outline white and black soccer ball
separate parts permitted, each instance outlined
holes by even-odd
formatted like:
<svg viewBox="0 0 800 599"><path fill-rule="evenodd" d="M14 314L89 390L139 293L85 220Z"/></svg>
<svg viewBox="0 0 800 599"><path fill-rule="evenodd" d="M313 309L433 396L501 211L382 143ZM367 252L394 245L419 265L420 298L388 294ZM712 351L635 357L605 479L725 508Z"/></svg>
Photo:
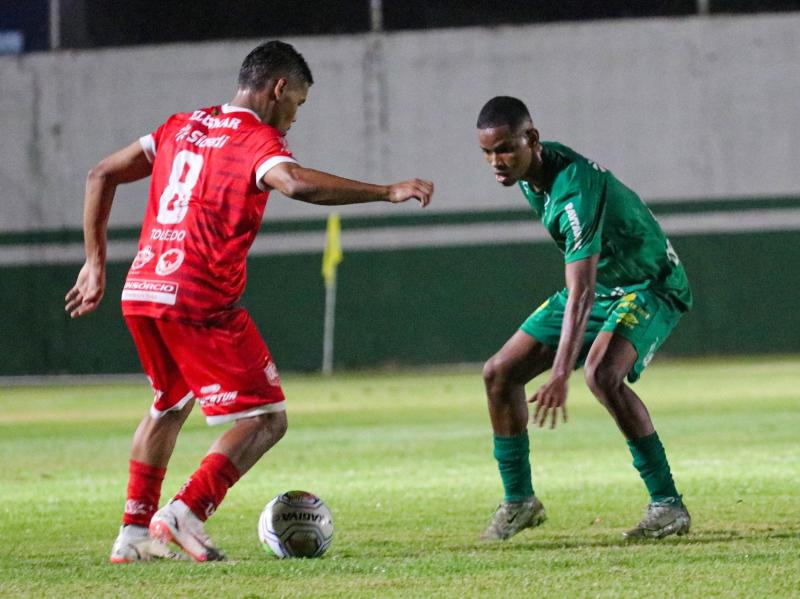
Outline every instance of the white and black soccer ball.
<svg viewBox="0 0 800 599"><path fill-rule="evenodd" d="M262 545L266 552L279 558L319 557L329 548L333 537L333 523L331 511L320 498L311 493L303 491L290 491L274 497L265 507L260 516L258 526L258 535Z"/></svg>

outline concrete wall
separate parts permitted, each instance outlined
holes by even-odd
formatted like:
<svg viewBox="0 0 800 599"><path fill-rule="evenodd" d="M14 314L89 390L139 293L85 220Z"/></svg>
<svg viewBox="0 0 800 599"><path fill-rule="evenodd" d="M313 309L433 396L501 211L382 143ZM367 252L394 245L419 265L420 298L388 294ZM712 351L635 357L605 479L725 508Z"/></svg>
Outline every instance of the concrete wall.
<svg viewBox="0 0 800 599"><path fill-rule="evenodd" d="M542 300L563 285L563 260L517 190L500 189L482 161L473 127L479 108L492 95L513 94L527 100L544 139L557 139L602 162L647 199L687 268L696 303L661 352L684 355L800 351L800 312L796 310L800 254L800 171L796 141L800 136L800 14L759 17L651 20L421 32L388 35L290 40L307 56L317 82L288 139L301 163L347 176L382 181L415 176L431 177L438 186L433 206L423 213L412 206L354 206L341 209L345 258L338 275L335 367L473 361L488 358ZM158 126L168 114L230 99L241 58L255 45L254 41L50 54L0 59L0 305L0 374L137 372L137 356L119 313L119 291L137 246L138 230L147 195L146 182L121 188L111 217L107 294L96 314L70 321L62 302L83 260L81 217L84 174L98 159ZM274 196L251 252L248 287L244 300L282 369L317 369L321 363L324 290L319 271L327 211Z"/></svg>
<svg viewBox="0 0 800 599"><path fill-rule="evenodd" d="M610 167L622 179L648 199L797 194L800 190L797 143L800 127L800 13L771 16L614 21L594 23L428 31L371 36L290 39L308 59L317 82L288 139L301 163L352 177L383 181L414 176L430 177L438 184L434 210L453 211L519 206L518 194L497 189L478 152L473 125L479 108L491 95L516 94L528 103L543 138L560 140ZM168 114L230 99L241 59L259 40L34 55L0 58L0 232L80 227L84 174L99 158L158 126ZM147 190L144 183L121 189L112 217L113 225L138 225ZM266 215L268 219L319 217L321 210L274 197ZM375 213L385 206L350 208L350 213Z"/></svg>

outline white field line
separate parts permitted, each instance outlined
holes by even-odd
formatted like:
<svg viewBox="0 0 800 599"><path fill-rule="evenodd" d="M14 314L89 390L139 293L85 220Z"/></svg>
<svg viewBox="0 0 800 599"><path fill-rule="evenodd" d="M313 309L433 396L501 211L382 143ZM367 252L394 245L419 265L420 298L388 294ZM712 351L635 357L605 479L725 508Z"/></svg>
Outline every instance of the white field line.
<svg viewBox="0 0 800 599"><path fill-rule="evenodd" d="M342 244L344 251L364 251L463 246L477 246L551 242L548 233L533 218L529 221L377 227L342 231ZM682 236L752 232L800 231L800 208L706 212L701 213L662 215L658 219L665 232L671 236ZM68 243L20 244L0 246L0 266L16 266L65 263L80 264L84 258L82 242ZM310 232L275 233L257 236L251 250L250 256L321 253L325 242L325 230ZM131 240L109 242L108 260L114 262L130 262L136 253L138 242Z"/></svg>

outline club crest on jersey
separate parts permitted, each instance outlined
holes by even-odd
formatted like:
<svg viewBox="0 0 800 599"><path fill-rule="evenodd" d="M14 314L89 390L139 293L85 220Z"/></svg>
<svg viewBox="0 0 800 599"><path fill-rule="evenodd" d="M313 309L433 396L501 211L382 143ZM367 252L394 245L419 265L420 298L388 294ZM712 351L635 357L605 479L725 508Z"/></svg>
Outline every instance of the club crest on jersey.
<svg viewBox="0 0 800 599"><path fill-rule="evenodd" d="M156 274L162 276L166 276L174 272L179 269L183 262L185 255L183 251L177 248L173 248L164 253L159 259L155 269Z"/></svg>
<svg viewBox="0 0 800 599"><path fill-rule="evenodd" d="M131 270L136 270L140 269L149 262L150 262L155 255L151 248L152 247L148 245L139 250L131 266Z"/></svg>
<svg viewBox="0 0 800 599"><path fill-rule="evenodd" d="M280 378L277 367L273 361L269 360L265 369L265 373L267 377L269 384L273 386L280 386Z"/></svg>

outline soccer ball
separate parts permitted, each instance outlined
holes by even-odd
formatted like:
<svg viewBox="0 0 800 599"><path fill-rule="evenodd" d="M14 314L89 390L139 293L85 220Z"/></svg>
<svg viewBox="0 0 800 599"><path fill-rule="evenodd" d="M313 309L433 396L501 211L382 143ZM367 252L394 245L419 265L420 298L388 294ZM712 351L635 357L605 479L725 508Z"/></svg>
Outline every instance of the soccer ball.
<svg viewBox="0 0 800 599"><path fill-rule="evenodd" d="M266 552L279 558L302 557L311 558L321 556L330 545L333 535L333 524L331 511L320 498L311 493L303 491L290 491L274 497L265 507L260 516L258 526L258 535L262 545Z"/></svg>

